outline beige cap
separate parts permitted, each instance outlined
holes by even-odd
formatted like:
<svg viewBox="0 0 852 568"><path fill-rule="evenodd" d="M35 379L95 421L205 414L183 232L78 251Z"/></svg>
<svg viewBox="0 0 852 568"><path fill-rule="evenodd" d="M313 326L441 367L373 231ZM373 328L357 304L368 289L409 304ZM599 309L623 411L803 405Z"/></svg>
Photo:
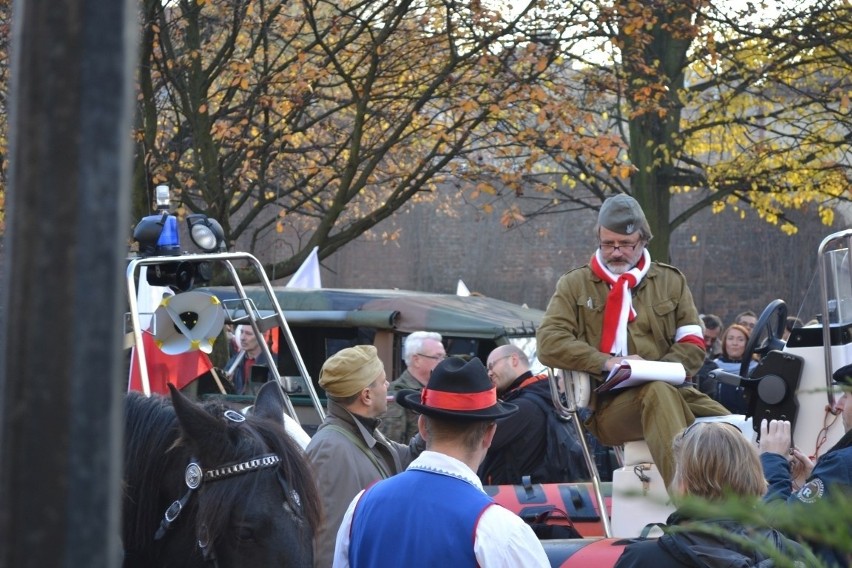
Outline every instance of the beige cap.
<svg viewBox="0 0 852 568"><path fill-rule="evenodd" d="M320 372L319 384L329 395L341 398L346 398L357 393L374 382L384 370L383 364L377 355L377 349L371 345L361 345L343 349L325 361Z"/></svg>
<svg viewBox="0 0 852 568"><path fill-rule="evenodd" d="M632 197L625 194L619 194L608 198L604 201L600 209L598 223L602 227L621 235L631 235L647 224L646 218L640 204Z"/></svg>

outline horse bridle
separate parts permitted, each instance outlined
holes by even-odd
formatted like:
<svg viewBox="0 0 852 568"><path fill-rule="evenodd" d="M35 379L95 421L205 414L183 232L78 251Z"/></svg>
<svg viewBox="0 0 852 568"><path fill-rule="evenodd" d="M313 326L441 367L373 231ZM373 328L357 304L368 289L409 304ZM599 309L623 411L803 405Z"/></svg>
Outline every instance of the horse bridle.
<svg viewBox="0 0 852 568"><path fill-rule="evenodd" d="M185 482L187 489L181 498L173 502L165 511L163 519L153 539L158 540L162 538L171 525L178 517L195 491L200 487L203 481L211 482L216 481L237 475L276 466L281 460L276 454L265 454L243 462L230 464L204 471L196 458L191 458L185 470Z"/></svg>
<svg viewBox="0 0 852 568"><path fill-rule="evenodd" d="M196 490L205 482L212 482L243 474L277 466L282 461L278 455L269 453L261 455L242 462L237 462L210 469L204 470L196 458L192 456L185 470L184 481L187 488L186 492L166 509L163 518L154 536L155 541L163 538L171 526L176 520ZM198 538L198 544L202 551L205 559L216 564L215 556L206 535ZM245 422L245 417L234 410L226 410L224 414L227 419L234 422Z"/></svg>

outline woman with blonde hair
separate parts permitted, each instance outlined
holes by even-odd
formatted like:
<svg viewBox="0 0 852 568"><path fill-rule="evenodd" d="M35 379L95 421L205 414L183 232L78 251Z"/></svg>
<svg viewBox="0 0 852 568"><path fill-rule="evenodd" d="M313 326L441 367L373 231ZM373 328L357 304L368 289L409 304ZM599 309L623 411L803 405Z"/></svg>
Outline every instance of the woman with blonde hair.
<svg viewBox="0 0 852 568"><path fill-rule="evenodd" d="M664 535L658 539L642 540L628 545L614 568L695 567L699 568L755 566L762 562L761 566L772 566L768 551L773 549L793 560L804 559L806 552L801 546L772 528L747 526L738 521L727 518L692 519L682 507L669 517ZM739 504L759 501L767 487L757 449L736 426L723 422L696 422L679 434L673 445L676 468L670 492L681 505L685 498L702 499L714 505L730 502Z"/></svg>

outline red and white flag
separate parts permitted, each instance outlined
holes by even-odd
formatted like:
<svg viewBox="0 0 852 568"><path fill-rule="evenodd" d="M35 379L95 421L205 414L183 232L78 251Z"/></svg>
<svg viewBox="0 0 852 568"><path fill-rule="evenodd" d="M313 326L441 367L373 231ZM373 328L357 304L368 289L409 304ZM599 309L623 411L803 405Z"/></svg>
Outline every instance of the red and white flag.
<svg viewBox="0 0 852 568"><path fill-rule="evenodd" d="M151 393L169 394L167 384L172 383L176 388L181 389L201 375L213 368L213 364L205 353L199 350L173 355L164 354L157 346L153 336L145 331L142 335L147 370ZM129 382L128 390L144 391L142 384L136 347L134 347L131 359Z"/></svg>

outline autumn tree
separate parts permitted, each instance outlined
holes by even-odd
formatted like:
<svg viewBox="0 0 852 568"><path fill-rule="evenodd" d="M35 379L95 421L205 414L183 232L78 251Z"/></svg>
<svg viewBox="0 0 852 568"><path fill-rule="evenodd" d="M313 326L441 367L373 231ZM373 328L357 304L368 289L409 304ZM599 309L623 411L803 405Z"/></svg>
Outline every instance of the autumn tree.
<svg viewBox="0 0 852 568"><path fill-rule="evenodd" d="M316 244L324 258L388 217L408 200L432 200L438 210L464 198L511 196L501 216L507 226L537 215L596 206L612 192L631 192L643 203L656 236L650 247L656 258L668 258L670 232L702 208L752 210L790 233L796 229L784 212L794 208L816 209L827 223L848 189L850 9L846 0L818 0L804 4L734 8L705 1L529 2L515 10L499 3L425 1L399 3L253 0L237 3L220 0L142 1L135 173L135 217L147 213L155 184L166 183L173 188L179 213L204 212L221 220L229 241L255 252L271 240L290 248L275 257L274 274L290 274Z"/></svg>
<svg viewBox="0 0 852 568"><path fill-rule="evenodd" d="M389 216L409 200L433 199L437 188L451 179L462 179L466 163L476 161L505 108L524 105L549 61L518 30L518 22L530 18L529 6L509 19L480 4L429 0L400 2L307 0L299 3L259 0L234 3L223 0L182 0L166 3L144 0L136 161L137 216L145 213L154 185L165 182L176 191L181 213L202 212L221 220L228 240L254 250L262 239L275 235L293 249L272 267L277 274L291 274L316 244L323 259Z"/></svg>
<svg viewBox="0 0 852 568"><path fill-rule="evenodd" d="M649 245L655 258L668 259L671 232L697 212L707 208L751 211L790 234L797 229L785 212L801 208L817 211L825 223L831 224L834 204L849 197L852 131L849 102L852 43L852 10L846 0L820 0L803 4L729 4L699 0L632 0L613 2L566 2L542 4L530 36L538 29L542 44L559 45L559 55L544 73L548 93L532 100L526 118L516 116L501 129L510 148L484 162L479 173L500 181L491 189L499 196L522 197L505 203L504 224L518 223L536 215L562 213L583 207L597 208L606 196L619 191L632 194L642 203L656 238ZM516 174L508 179L503 161L514 164ZM565 106L571 108L570 120L565 121Z"/></svg>

